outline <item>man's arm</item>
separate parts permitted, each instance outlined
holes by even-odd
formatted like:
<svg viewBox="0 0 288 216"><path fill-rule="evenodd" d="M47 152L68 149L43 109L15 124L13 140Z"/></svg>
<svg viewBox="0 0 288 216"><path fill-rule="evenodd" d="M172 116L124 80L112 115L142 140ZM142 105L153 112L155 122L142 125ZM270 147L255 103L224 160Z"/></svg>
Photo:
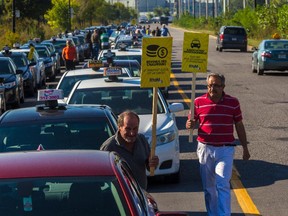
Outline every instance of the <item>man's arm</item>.
<svg viewBox="0 0 288 216"><path fill-rule="evenodd" d="M242 121L238 121L240 122L235 123L235 126L238 137L241 144L243 148L243 160L249 160L250 156L250 155L247 144L248 144L247 140L246 133L244 125Z"/></svg>

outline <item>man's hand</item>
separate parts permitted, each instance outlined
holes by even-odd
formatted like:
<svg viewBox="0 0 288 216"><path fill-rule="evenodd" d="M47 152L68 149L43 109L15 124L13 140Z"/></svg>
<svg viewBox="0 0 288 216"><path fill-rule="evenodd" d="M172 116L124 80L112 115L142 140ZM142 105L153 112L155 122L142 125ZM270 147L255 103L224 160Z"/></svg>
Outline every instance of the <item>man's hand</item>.
<svg viewBox="0 0 288 216"><path fill-rule="evenodd" d="M188 119L186 122L186 129L194 129L196 123L195 119L191 120Z"/></svg>
<svg viewBox="0 0 288 216"><path fill-rule="evenodd" d="M159 163L159 159L157 155L156 155L152 157L149 157L149 167L155 167L156 168L157 167Z"/></svg>

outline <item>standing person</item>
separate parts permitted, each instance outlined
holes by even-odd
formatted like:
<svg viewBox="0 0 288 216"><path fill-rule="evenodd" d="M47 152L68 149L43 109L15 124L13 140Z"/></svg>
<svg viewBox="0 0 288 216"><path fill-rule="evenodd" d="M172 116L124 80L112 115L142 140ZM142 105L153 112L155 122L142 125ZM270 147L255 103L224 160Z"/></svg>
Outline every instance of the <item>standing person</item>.
<svg viewBox="0 0 288 216"><path fill-rule="evenodd" d="M162 34L160 35L165 37L169 35L170 37L171 35L168 29L165 24L163 24L161 30L160 28L161 33Z"/></svg>
<svg viewBox="0 0 288 216"><path fill-rule="evenodd" d="M99 31L98 29L94 29L93 34L91 35L92 51L92 59L97 59L98 57L100 46L100 38Z"/></svg>
<svg viewBox="0 0 288 216"><path fill-rule="evenodd" d="M240 142L243 148L243 159L247 160L251 157L248 149L245 129L242 120L242 116L240 106L238 99L229 95L225 94L224 90L225 86L225 78L223 75L215 73L210 73L207 77L208 92L194 100L194 117L190 112L186 125L186 129L194 129L196 122L199 122L198 135L197 139L198 143L197 151L197 155L199 159L200 166L200 170L205 198L206 208L209 216L231 216L231 206L230 183L229 183L232 173L235 139L233 135L233 126L235 125L236 131Z"/></svg>
<svg viewBox="0 0 288 216"><path fill-rule="evenodd" d="M74 70L75 68L75 63L77 60L77 55L75 46L73 46L72 41L68 39L67 41L66 39L66 47L63 48L62 53L62 59L64 60L65 64L66 70Z"/></svg>
<svg viewBox="0 0 288 216"><path fill-rule="evenodd" d="M116 134L104 142L100 148L100 150L109 151L114 151L116 152L127 161L135 177L141 186L145 189L147 188L147 183L146 168L149 170L150 167L157 167L160 159L156 156L150 158L150 148L148 143L144 135L138 133L139 125L140 121L139 117L135 112L131 111L125 111L119 115L118 120L118 130Z"/></svg>
<svg viewBox="0 0 288 216"><path fill-rule="evenodd" d="M158 26L157 26L155 30L156 30L156 36L159 36L160 38L161 34L161 31Z"/></svg>

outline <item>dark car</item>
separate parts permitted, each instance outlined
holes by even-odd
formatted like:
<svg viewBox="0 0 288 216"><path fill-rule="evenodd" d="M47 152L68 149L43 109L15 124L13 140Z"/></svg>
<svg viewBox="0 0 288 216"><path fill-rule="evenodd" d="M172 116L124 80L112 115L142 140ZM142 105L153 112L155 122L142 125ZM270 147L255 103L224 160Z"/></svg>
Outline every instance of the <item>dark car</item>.
<svg viewBox="0 0 288 216"><path fill-rule="evenodd" d="M60 60L61 56L59 56L59 54L56 49L54 45L52 44L54 43L48 42L42 42L39 44L42 44L46 46L47 46L47 47L51 53L51 57L53 58L53 61L55 65L56 72L59 73L61 72L61 67Z"/></svg>
<svg viewBox="0 0 288 216"><path fill-rule="evenodd" d="M265 71L287 71L288 69L288 40L286 39L266 39L268 40L264 40L259 44L258 48L254 48L254 51L252 55L252 72L257 72L258 75L263 75Z"/></svg>
<svg viewBox="0 0 288 216"><path fill-rule="evenodd" d="M0 161L1 165L0 180L0 216L21 216L25 215L42 216L102 216L150 216L154 215L161 216L187 216L188 214L184 212L163 212L159 211L155 199L147 192L142 189L135 179L127 163L115 153L111 152L86 150L60 150L56 151L47 151L17 152L1 154Z"/></svg>
<svg viewBox="0 0 288 216"><path fill-rule="evenodd" d="M36 107L32 107L9 110L2 114L0 118L0 152L21 151L35 150L40 148L45 150L54 149L100 149L100 145L111 136L115 134L117 127L116 117L109 107L97 105L83 106L60 104L56 106L49 104L45 100L45 105L37 105ZM45 97L51 97L56 90L45 89L38 92L44 92ZM38 98L42 98L44 96L38 96Z"/></svg>
<svg viewBox="0 0 288 216"><path fill-rule="evenodd" d="M22 76L23 78L23 82L25 93L27 93L31 96L33 96L37 89L37 75L35 71L30 69L32 65L27 58L27 55L23 52L18 52L14 50L15 51L10 51L8 55L13 60L17 67L17 69L22 70L23 72ZM6 54L2 53L0 53L0 56L6 56Z"/></svg>
<svg viewBox="0 0 288 216"><path fill-rule="evenodd" d="M10 105L15 108L19 108L20 107L20 103L24 103L24 94L23 79L22 75L24 71L17 69L17 67L13 61L10 57L0 57L0 78L4 79L5 93L6 105Z"/></svg>
<svg viewBox="0 0 288 216"><path fill-rule="evenodd" d="M247 34L245 28L240 26L222 26L219 31L217 35L216 44L216 50L222 52L223 49L240 49L240 51L245 52L247 52Z"/></svg>

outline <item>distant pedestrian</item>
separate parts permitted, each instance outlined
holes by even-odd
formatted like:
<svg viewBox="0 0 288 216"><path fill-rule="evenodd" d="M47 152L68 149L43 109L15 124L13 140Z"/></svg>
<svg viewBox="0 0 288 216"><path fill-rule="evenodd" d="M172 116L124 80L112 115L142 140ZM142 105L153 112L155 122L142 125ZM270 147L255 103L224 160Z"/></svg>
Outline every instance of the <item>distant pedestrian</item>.
<svg viewBox="0 0 288 216"><path fill-rule="evenodd" d="M75 46L73 46L72 41L68 39L66 42L66 47L63 48L62 53L62 58L64 61L65 62L66 70L74 70L75 68L75 63L77 60L77 55Z"/></svg>
<svg viewBox="0 0 288 216"><path fill-rule="evenodd" d="M165 37L169 35L170 37L171 35L168 29L165 24L163 24L161 30L161 36Z"/></svg>
<svg viewBox="0 0 288 216"><path fill-rule="evenodd" d="M92 50L92 59L97 59L98 57L100 46L100 38L99 31L98 29L94 29L94 31L92 35L91 34Z"/></svg>
<svg viewBox="0 0 288 216"><path fill-rule="evenodd" d="M161 36L161 31L157 25L155 32L156 30L156 36Z"/></svg>

